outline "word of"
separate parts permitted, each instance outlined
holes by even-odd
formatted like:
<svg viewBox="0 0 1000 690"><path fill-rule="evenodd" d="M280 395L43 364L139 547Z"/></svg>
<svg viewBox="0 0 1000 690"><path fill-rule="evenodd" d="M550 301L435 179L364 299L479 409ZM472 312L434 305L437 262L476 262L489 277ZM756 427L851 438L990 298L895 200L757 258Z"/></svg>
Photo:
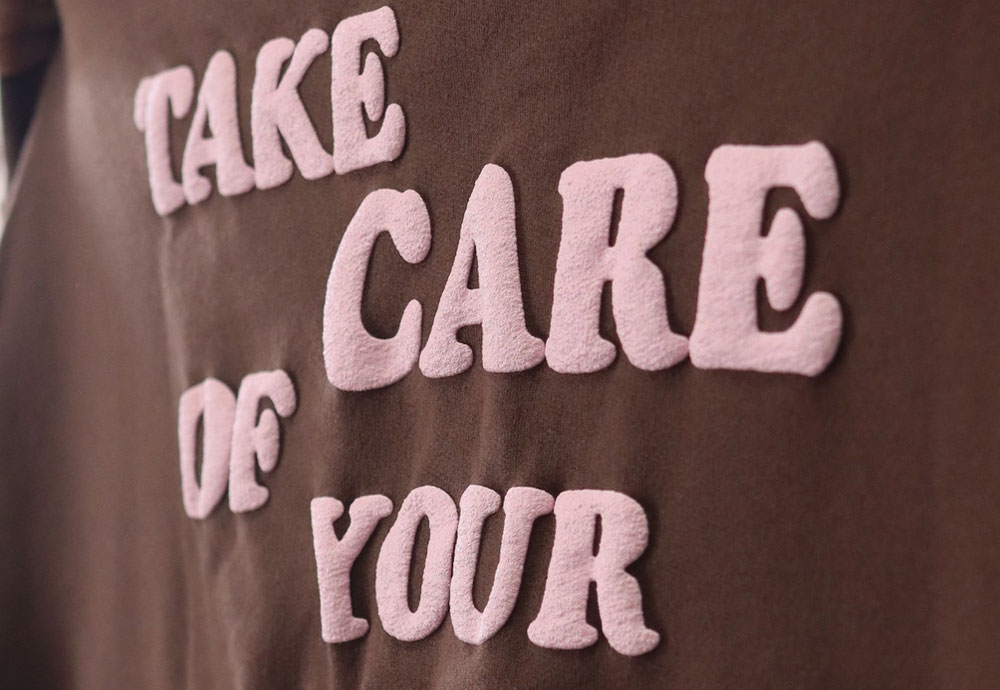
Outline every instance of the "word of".
<svg viewBox="0 0 1000 690"><path fill-rule="evenodd" d="M290 378L283 370L250 374L241 381L238 397L220 380L209 378L185 391L179 400L178 429L183 502L186 513L191 518L204 519L214 510L228 489L230 509L234 512L253 511L265 504L270 492L256 481L256 466L267 474L275 468L279 456L280 436L278 416L287 417L296 410L296 393ZM199 480L196 469L199 421L203 429L202 467ZM275 409L266 408L258 412L263 399L270 399Z"/></svg>

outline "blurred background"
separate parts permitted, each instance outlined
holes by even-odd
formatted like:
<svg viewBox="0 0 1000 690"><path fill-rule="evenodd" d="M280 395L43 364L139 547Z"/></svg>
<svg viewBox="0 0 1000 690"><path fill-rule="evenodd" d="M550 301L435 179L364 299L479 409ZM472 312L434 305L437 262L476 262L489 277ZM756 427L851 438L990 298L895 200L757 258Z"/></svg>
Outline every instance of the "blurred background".
<svg viewBox="0 0 1000 690"><path fill-rule="evenodd" d="M6 153L4 147L3 137L0 137L0 209L2 209L5 201L8 182L8 177L6 163ZM3 219L5 215L0 213L0 237L2 234L4 223ZM0 100L2 100L2 87L0 87ZM2 125L2 113L0 113L0 125ZM3 127L0 127L1 132Z"/></svg>

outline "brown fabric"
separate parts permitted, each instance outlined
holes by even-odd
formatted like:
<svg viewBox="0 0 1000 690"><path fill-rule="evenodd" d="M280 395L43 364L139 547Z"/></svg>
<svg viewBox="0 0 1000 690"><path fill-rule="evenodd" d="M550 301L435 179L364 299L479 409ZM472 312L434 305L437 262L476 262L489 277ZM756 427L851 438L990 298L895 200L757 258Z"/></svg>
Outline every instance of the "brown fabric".
<svg viewBox="0 0 1000 690"><path fill-rule="evenodd" d="M755 2L393 2L402 38L399 54L386 64L389 101L402 104L407 118L407 148L395 163L231 198L218 196L160 219L150 201L142 137L132 122L132 100L140 78L186 63L200 80L211 53L225 47L237 58L242 133L249 149L250 74L260 45L379 6L369 2L132 2L67 0L61 4L64 43L52 64L14 188L0 262L0 603L0 683L6 687L111 688L573 688L995 688L1000 674L1000 478L998 262L998 51L995 3L786 3L778 9ZM817 379L677 367L646 374L619 357L610 369L584 377L560 375L543 366L521 375L487 375L478 361L479 329L466 329L478 363L466 374L434 381L415 373L391 387L361 394L337 392L324 376L321 337L324 287L341 234L366 193L382 187L418 190L428 203L435 236L428 260L410 267L380 241L372 265L364 317L374 332L390 333L409 298L424 303L424 339L452 262L465 203L483 164L501 163L514 179L526 314L531 332L546 335L560 225L559 173L575 161L651 150L671 162L680 183L680 214L670 236L650 254L667 274L672 325L691 333L706 220L705 161L723 143L785 144L823 140L837 158L844 193L840 212L830 221L809 222L805 294L822 288L837 293L846 310L846 333L836 362ZM539 521L515 613L497 636L477 648L456 640L448 622L423 642L398 643L378 626L373 587L375 559L391 521L383 521L351 576L355 612L373 622L367 638L338 646L322 642L309 515L310 498L385 493L398 506L411 488L433 483L457 499L471 482L493 487L594 488L621 491L641 502L650 518L650 548L631 570L642 585L646 622L664 636L659 648L637 659L617 655L604 640L581 652L558 652L533 646L525 632L541 601L554 521ZM180 494L175 412L181 391L211 375L235 387L246 373L280 367L292 373L300 409L283 424L283 450L264 510L237 516L221 508L203 522L185 517ZM309 71L302 92L325 146L330 147L328 58ZM495 563L499 526L493 521L483 550L485 574ZM786 327L793 315L764 314L766 327ZM172 130L178 162L188 119ZM476 580L480 604L492 579ZM780 192L772 206L797 200Z"/></svg>

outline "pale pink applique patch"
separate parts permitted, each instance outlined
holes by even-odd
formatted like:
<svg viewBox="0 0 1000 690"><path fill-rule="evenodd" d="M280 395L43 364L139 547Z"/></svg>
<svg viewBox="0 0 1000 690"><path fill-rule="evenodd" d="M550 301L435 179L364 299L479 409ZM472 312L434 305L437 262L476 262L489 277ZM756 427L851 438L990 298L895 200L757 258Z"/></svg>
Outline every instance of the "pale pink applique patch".
<svg viewBox="0 0 1000 690"><path fill-rule="evenodd" d="M350 589L350 574L352 566L380 521L392 512L393 505L391 500L381 495L370 495L357 498L350 506L350 525L342 538L338 539L333 524L343 513L343 504L335 498L324 497L313 499L311 506L313 536L320 596L322 636L327 643L339 643L363 637L369 630L369 621L353 616Z"/></svg>
<svg viewBox="0 0 1000 690"><path fill-rule="evenodd" d="M644 625L640 585L625 569L645 551L648 541L648 523L642 507L627 495L611 491L577 490L561 492L554 503L557 527L541 610L528 629L529 640L540 646L561 649L578 649L594 644L598 638L598 631L585 620L590 582L595 582L602 629L610 644L619 653L631 656L644 654L659 645L660 635ZM601 519L601 536L596 555L593 551L597 517Z"/></svg>
<svg viewBox="0 0 1000 690"><path fill-rule="evenodd" d="M294 413L296 406L296 395L291 379L283 370L269 371L247 375L241 383L237 398L232 437L232 454L230 459L229 500L230 509L234 512L246 512L258 509L268 500L269 491L255 481L258 466L263 473L270 473L277 465L280 449L280 429L278 417L287 417ZM270 399L275 409L265 408L258 413L260 402Z"/></svg>
<svg viewBox="0 0 1000 690"><path fill-rule="evenodd" d="M234 57L227 51L218 51L210 59L202 82L184 151L182 166L183 188L188 204L198 204L211 194L211 181L199 172L205 166L215 166L218 190L224 197L245 193L254 187L254 171L246 162L241 143L236 96L236 67ZM212 132L207 138L203 133L206 127Z"/></svg>
<svg viewBox="0 0 1000 690"><path fill-rule="evenodd" d="M252 83L250 116L253 166L249 164L241 142L237 90L236 60L227 50L219 50L209 60L202 79L181 162L181 182L174 180L169 141L170 122L187 116L194 98L194 72L185 65L140 80L134 98L134 120L139 131L144 132L151 193L157 214L166 215L186 204L197 204L211 196L212 182L201 170L214 166L217 189L222 196L240 195L253 189L272 189L290 180L294 166L284 151L285 146L304 179L315 180L335 172L342 174L398 158L404 147L406 132L405 116L400 104L386 104L383 58L392 58L399 49L399 31L394 12L388 6L341 20L331 36L320 29L309 29L298 42L282 36L266 42L258 51ZM330 119L334 141L332 154L323 148L298 91L308 69L328 48L331 54ZM368 52L362 64L363 46L371 40L382 53ZM379 124L378 132L369 138L366 121Z"/></svg>
<svg viewBox="0 0 1000 690"><path fill-rule="evenodd" d="M403 502L396 520L385 539L377 561L375 589L380 621L385 631L391 636L404 641L421 640L436 630L444 620L448 611L453 552L458 520L456 506L449 495L438 487L424 486L413 490ZM412 611L407 598L413 549L419 524L425 517L428 521L430 534L424 566L419 605Z"/></svg>
<svg viewBox="0 0 1000 690"><path fill-rule="evenodd" d="M276 38L264 44L257 55L252 99L251 122L256 187L261 190L276 187L290 180L294 167L282 149L282 140L286 145L304 179L315 180L333 173L333 156L322 147L299 94L299 87L308 69L317 57L329 49L330 38L323 30L311 29L305 33L297 44L289 38ZM287 61L289 65L281 75L282 67Z"/></svg>
<svg viewBox="0 0 1000 690"><path fill-rule="evenodd" d="M759 329L755 292L758 280L763 278L770 303L778 311L790 308L800 293L805 263L805 240L801 221L795 211L783 208L775 217L769 233L762 234L761 228L767 192L776 187L790 187L798 193L805 209L813 218L826 219L833 215L839 204L839 187L835 162L826 147L818 141L799 146L721 146L713 152L706 166L705 177L709 185L709 210L695 324L691 339L691 360L698 367L816 375L825 369L833 357L839 343L843 317L838 299L825 291L810 294L793 326L782 332L764 332Z"/></svg>
<svg viewBox="0 0 1000 690"><path fill-rule="evenodd" d="M510 373L533 368L545 358L545 346L543 341L529 333L525 323L517 249L514 189L509 175L501 166L487 165L483 169L470 196L461 228L455 261L438 305L430 335L420 357L420 370L428 377L443 377L461 373L473 364L472 348L457 340L457 331L462 327L482 324L482 365L487 372ZM474 256L478 263L479 288L467 288Z"/></svg>
<svg viewBox="0 0 1000 690"><path fill-rule="evenodd" d="M394 57L399 47L399 32L394 12L387 6L376 10L345 19L338 24L332 35L332 70L331 93L334 136L334 167L339 175L380 163L394 160L402 153L406 129L404 112L398 104L385 105L385 85L384 72L380 58L374 53L369 53L361 67L362 43L373 39L387 58ZM378 135L368 138L364 118L365 114L370 121L381 121Z"/></svg>
<svg viewBox="0 0 1000 690"><path fill-rule="evenodd" d="M499 510L501 505L500 495L487 487L473 485L466 490L460 501L461 507L451 584L450 608L452 624L458 639L471 644L481 644L497 633L510 617L518 597L533 524L537 518L552 512L554 500L548 492L529 487L516 487L509 490L503 500L504 524L498 565L493 577L493 586L484 610L479 611L473 601L473 588L478 566L481 537L485 520Z"/></svg>
<svg viewBox="0 0 1000 690"><path fill-rule="evenodd" d="M169 129L171 114L175 119L187 116L194 98L194 74L188 66L180 66L141 80L136 92L134 104L134 119L136 127L145 134L145 145L150 188L155 211L161 215L167 215L184 205L185 201L183 186L174 177L171 164Z"/></svg>
<svg viewBox="0 0 1000 690"><path fill-rule="evenodd" d="M228 481L232 431L235 418L236 398L227 385L213 377L185 391L180 398L178 420L178 433L183 502L187 515L192 518L205 519L224 497ZM203 425L202 461L200 478L196 473L198 430L199 419Z"/></svg>
<svg viewBox="0 0 1000 690"><path fill-rule="evenodd" d="M647 257L647 252L664 238L671 228L677 208L677 188L674 174L665 160L653 154L635 154L622 157L575 163L563 172L558 187L563 199L562 237L557 260L550 334L546 346L546 359L550 367L561 373L585 373L607 368L616 357L617 347L599 335L601 295L604 284L611 281L613 315L622 347L631 364L648 371L669 368L687 356L687 338L670 330L667 313L666 288L661 270ZM622 190L621 214L616 241L610 244L611 224L616 191Z"/></svg>
<svg viewBox="0 0 1000 690"><path fill-rule="evenodd" d="M181 395L178 412L178 434L183 503L188 516L197 519L205 519L221 501L228 487L230 507L233 512L247 512L260 508L268 499L268 490L256 482L256 467L266 474L276 467L280 451L280 429L278 418L290 416L296 409L296 394L290 378L283 370L250 374L243 379L238 396L224 383L212 377L188 389ZM202 434L202 459L200 477L196 469L199 426ZM275 409L266 408L258 412L261 402L270 399Z"/></svg>
<svg viewBox="0 0 1000 690"><path fill-rule="evenodd" d="M481 611L474 605L473 594L485 521L502 507L498 492L473 484L462 494L459 512L449 494L431 485L413 489L404 501L381 546L376 566L375 594L379 618L386 634L403 641L421 640L437 630L449 611L456 637L473 645L484 644L506 624L517 602L535 521L555 510L556 531L541 607L527 631L530 640L541 647L576 650L596 643L600 633L585 620L591 583L596 583L600 625L612 648L624 655L640 655L653 650L661 640L659 634L645 625L639 583L626 569L644 553L648 540L648 525L644 509L630 497L614 491L576 490L562 492L556 499L543 490L527 487L510 488L502 502L504 519L499 557L488 601ZM363 496L350 505L350 524L339 539L333 524L344 513L343 503L329 496L312 500L312 528L320 595L323 640L340 643L366 635L370 623L352 614L350 571L380 522L392 512L392 502L383 495ZM429 535L418 602L412 607L408 593L418 528L426 519ZM598 519L602 528L595 546Z"/></svg>
<svg viewBox="0 0 1000 690"><path fill-rule="evenodd" d="M404 377L416 364L420 348L422 308L418 300L411 300L404 310L396 336L384 339L372 336L362 323L361 306L369 260L377 235L388 232L401 257L409 263L418 263L426 257L431 245L430 217L420 195L410 189L404 192L382 189L371 193L365 198L345 232L333 262L327 286L323 320L323 348L327 377L339 390L358 391L386 386Z"/></svg>

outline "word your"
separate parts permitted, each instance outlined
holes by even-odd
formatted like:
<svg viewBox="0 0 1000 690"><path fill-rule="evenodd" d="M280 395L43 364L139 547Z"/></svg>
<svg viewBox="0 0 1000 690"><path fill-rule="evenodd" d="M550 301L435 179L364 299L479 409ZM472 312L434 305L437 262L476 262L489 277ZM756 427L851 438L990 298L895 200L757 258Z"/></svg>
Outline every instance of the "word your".
<svg viewBox="0 0 1000 690"><path fill-rule="evenodd" d="M262 472L269 473L276 466L280 448L280 432L278 417L288 417L296 410L296 393L290 378L283 370L249 374L240 383L238 397L224 382L210 378L186 390L179 399L178 430L183 503L187 516L197 519L205 519L222 499L228 487L230 509L234 512L249 512L263 506L269 495L268 489L257 483L255 475L258 464ZM199 479L196 469L199 423L203 431L202 467ZM260 403L269 398L275 409L265 408L258 413Z"/></svg>
<svg viewBox="0 0 1000 690"><path fill-rule="evenodd" d="M472 485L461 496L460 512L447 492L430 485L409 492L380 548L374 584L378 615L384 631L398 640L413 641L427 637L440 626L449 612L456 635L465 642L479 646L504 626L516 604L534 520L554 511L556 528L542 603L528 630L529 640L543 648L580 649L596 643L599 632L585 620L590 584L595 582L602 630L614 650L629 656L645 654L657 646L661 635L645 626L639 582L625 570L647 549L648 523L643 507L630 497L614 491L582 490L562 491L555 500L548 492L528 487L511 488L504 498L487 487ZM344 504L332 497L314 498L310 507L320 595L322 638L332 644L365 637L370 623L352 614L350 570L380 521L393 511L393 502L384 495L369 495L355 499L349 507L350 525L339 537L332 526L344 513ZM473 588L484 521L499 510L502 502L504 519L499 558L487 604L481 612L473 603ZM419 525L426 518L430 532L417 609L410 609L408 589L413 549ZM600 522L599 544L594 552L598 518Z"/></svg>
<svg viewBox="0 0 1000 690"><path fill-rule="evenodd" d="M562 172L558 188L563 200L561 240L556 265L551 323L547 342L529 332L525 323L518 264L513 185L507 172L496 164L484 167L472 190L460 230L458 249L425 346L420 351L422 307L416 299L406 305L395 336L383 339L371 335L362 323L361 308L370 257L378 235L388 233L401 257L411 265L423 261L431 246L431 223L425 203L416 191L375 190L364 199L343 235L328 278L323 325L324 356L328 381L341 390L356 391L384 387L406 376L416 364L427 377L453 376L471 367L472 349L457 338L459 328L481 325L483 369L507 374L530 369L544 360L558 373L589 373L608 367L616 356L616 346L599 335L602 289L610 281L614 321L624 352L633 366L652 371L672 367L689 356L696 367L817 375L830 363L839 343L843 317L838 299L821 291L809 296L793 326L782 332L764 332L759 329L755 290L762 279L772 307L789 310L800 294L805 266L805 239L802 222L794 209L779 209L765 235L762 227L766 196L773 187L789 187L797 192L808 215L825 220L838 209L839 187L834 159L821 142L794 146L720 146L710 156L704 173L709 187L709 207L695 324L690 339L673 331L668 321L666 287L661 270L646 254L669 233L677 211L677 182L668 162L650 153L574 163ZM615 196L622 192L616 239L611 242ZM468 288L473 258L478 262L479 288Z"/></svg>
<svg viewBox="0 0 1000 690"><path fill-rule="evenodd" d="M236 64L231 52L217 51L208 62L198 94L183 153L180 183L173 176L169 133L170 119L187 117L194 99L194 74L189 66L174 67L139 82L134 101L134 123L144 135L153 206L160 215L167 215L185 205L203 202L211 193L211 182L199 169L214 164L218 189L223 196L241 195L255 188L270 189L290 180L294 167L281 146L283 141L303 177L310 180L349 172L398 158L405 142L405 117L399 104L385 105L384 76L381 59L371 52L361 65L363 43L374 40L385 57L392 58L399 48L399 31L392 9L385 7L340 21L331 36L319 29L309 29L297 43L287 38L276 38L264 44L257 55L252 94L251 128L254 166L248 165L241 144L236 95ZM332 57L331 98L334 145L332 155L322 147L297 90L313 61L329 49ZM378 133L369 139L364 118L382 123ZM208 126L212 136L204 136Z"/></svg>

